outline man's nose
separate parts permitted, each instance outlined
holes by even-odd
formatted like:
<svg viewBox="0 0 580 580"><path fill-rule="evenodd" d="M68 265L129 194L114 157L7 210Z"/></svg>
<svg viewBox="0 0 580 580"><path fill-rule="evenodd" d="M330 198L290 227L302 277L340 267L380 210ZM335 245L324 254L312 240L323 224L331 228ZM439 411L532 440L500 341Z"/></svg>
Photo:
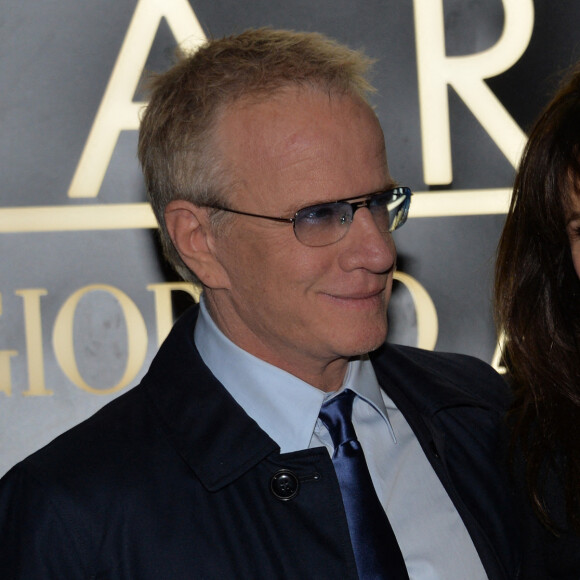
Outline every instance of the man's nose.
<svg viewBox="0 0 580 580"><path fill-rule="evenodd" d="M371 211L366 207L358 207L359 211L355 212L348 232L344 239L344 250L341 255L342 269L349 270L360 268L364 268L375 273L384 273L393 268L396 257L396 251L392 235L388 232L382 232L377 225Z"/></svg>

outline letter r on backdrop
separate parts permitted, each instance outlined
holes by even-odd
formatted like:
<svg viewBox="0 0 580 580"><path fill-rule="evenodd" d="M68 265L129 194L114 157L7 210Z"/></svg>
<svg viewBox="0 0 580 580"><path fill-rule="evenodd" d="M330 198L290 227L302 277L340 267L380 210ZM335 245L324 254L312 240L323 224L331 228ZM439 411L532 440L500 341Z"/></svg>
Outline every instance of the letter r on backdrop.
<svg viewBox="0 0 580 580"><path fill-rule="evenodd" d="M427 185L446 185L452 182L452 168L448 95L448 85L453 88L512 165L516 167L526 137L524 133L484 81L509 69L523 54L531 38L534 21L534 9L533 0L503 0L504 14L504 27L499 41L489 49L472 55L448 57L445 51L445 40L443 0L414 0L415 29L422 142L424 180Z"/></svg>

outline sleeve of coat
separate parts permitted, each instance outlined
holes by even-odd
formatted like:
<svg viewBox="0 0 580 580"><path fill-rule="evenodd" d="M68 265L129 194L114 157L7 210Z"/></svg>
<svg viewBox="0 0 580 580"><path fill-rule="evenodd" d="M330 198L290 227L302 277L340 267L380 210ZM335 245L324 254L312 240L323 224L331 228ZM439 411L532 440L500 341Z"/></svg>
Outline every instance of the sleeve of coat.
<svg viewBox="0 0 580 580"><path fill-rule="evenodd" d="M61 579L73 580L87 577L83 569L74 530L67 528L66 517L52 499L40 480L27 473L23 465L17 465L0 480L0 578L15 580L44 580Z"/></svg>

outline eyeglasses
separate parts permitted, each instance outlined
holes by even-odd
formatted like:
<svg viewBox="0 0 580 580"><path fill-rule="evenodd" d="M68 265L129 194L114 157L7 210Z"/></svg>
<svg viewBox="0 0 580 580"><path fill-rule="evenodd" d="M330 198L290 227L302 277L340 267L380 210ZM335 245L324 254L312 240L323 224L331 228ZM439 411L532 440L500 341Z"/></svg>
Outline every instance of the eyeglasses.
<svg viewBox="0 0 580 580"><path fill-rule="evenodd" d="M348 231L357 210L364 207L369 209L380 232L384 234L392 232L402 226L406 221L410 205L412 191L407 187L397 187L388 190L369 194L360 200L351 203L350 198L306 207L299 210L290 218L267 216L233 209L215 204L207 205L206 207L246 216L293 224L294 233L297 239L305 245L313 247L321 247L335 243L342 239Z"/></svg>

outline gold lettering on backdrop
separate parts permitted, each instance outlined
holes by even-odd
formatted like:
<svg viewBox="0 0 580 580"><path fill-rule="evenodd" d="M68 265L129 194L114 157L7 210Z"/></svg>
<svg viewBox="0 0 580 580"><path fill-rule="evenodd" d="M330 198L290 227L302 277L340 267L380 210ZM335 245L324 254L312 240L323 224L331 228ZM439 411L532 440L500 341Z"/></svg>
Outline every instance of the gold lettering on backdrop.
<svg viewBox="0 0 580 580"><path fill-rule="evenodd" d="M11 396L12 392L11 371L10 358L17 355L19 351L13 350L0 350L0 392L3 392L6 396ZM2 314L2 295L0 292L0 317Z"/></svg>
<svg viewBox="0 0 580 580"><path fill-rule="evenodd" d="M0 208L0 233L22 233L127 229L155 228L157 224L149 203L135 203L133 204L118 204L71 206L60 206ZM505 214L509 205L511 188L463 190L425 192L415 191L409 218Z"/></svg>
<svg viewBox="0 0 580 580"><path fill-rule="evenodd" d="M507 214L511 197L511 188L499 188L497 189L465 190L437 191L425 193L414 193L409 216L413 218L482 215Z"/></svg>
<svg viewBox="0 0 580 580"><path fill-rule="evenodd" d="M506 367L502 364L503 360L504 343L505 339L504 335L505 334L501 333L498 340L491 363L491 365L497 372L504 375L507 371Z"/></svg>
<svg viewBox="0 0 580 580"><path fill-rule="evenodd" d="M495 76L509 69L523 54L530 40L534 22L534 9L533 0L502 0L504 11L504 27L499 41L489 49L473 55L446 57L443 6L443 0L414 0L415 31L423 159L424 182L430 185L443 185L452 183L452 169L448 95L448 84L453 88L510 162L515 168L525 139L525 134L483 80Z"/></svg>
<svg viewBox="0 0 580 580"><path fill-rule="evenodd" d="M187 282L176 282L172 283L159 283L147 285L147 290L154 292L156 319L158 345L161 345L169 333L174 322L171 296L173 291L184 291L190 294L197 303L201 293L201 287Z"/></svg>
<svg viewBox="0 0 580 580"><path fill-rule="evenodd" d="M122 389L132 381L141 369L146 356L148 338L146 325L140 311L131 299L120 290L112 286L95 284L84 287L73 293L63 305L57 316L53 331L53 345L56 358L65 375L78 387L90 393L97 394L110 394ZM81 375L77 365L74 344L74 320L76 309L81 298L87 294L95 291L102 291L110 293L118 302L124 315L126 324L128 353L125 371L119 382L115 385L107 389L99 389L89 386Z"/></svg>
<svg viewBox="0 0 580 580"><path fill-rule="evenodd" d="M116 203L108 204L57 206L34 206L15 208L0 208L0 233L21 233L77 231L126 229L157 228L157 223L149 203L142 203L120 204Z"/></svg>
<svg viewBox="0 0 580 580"><path fill-rule="evenodd" d="M469 108L490 136L514 166L525 138L522 131L483 81L508 69L520 58L529 43L534 23L534 0L503 0L505 22L501 37L495 45L486 51L466 56L447 57L445 51L443 0L414 0L415 28L424 179L428 185L444 185L452 182L452 167L447 89L450 85ZM160 21L166 19L178 43L188 49L194 49L205 36L193 11L187 0L139 0L68 191L69 197L97 197L120 131L137 129L139 110L147 104L132 101ZM114 204L76 207L57 206L0 208L0 232L76 231L155 227L155 221L148 204ZM497 189L455 190L451 192L416 192L410 218L462 215L484 215L505 213L509 202L510 188Z"/></svg>
<svg viewBox="0 0 580 580"><path fill-rule="evenodd" d="M161 19L165 18L176 39L177 43L185 49L193 49L205 40L205 35L188 1L184 0L139 0L97 113L68 192L68 197L97 197L121 130L138 130L139 122L139 112L147 103L132 102Z"/></svg>
<svg viewBox="0 0 580 580"><path fill-rule="evenodd" d="M10 359L18 354L18 351L12 350L0 350L0 392L3 392L6 396L11 396L12 392L11 369Z"/></svg>
<svg viewBox="0 0 580 580"><path fill-rule="evenodd" d="M28 389L22 393L27 396L44 396L53 395L52 391L46 389L44 371L44 354L42 332L42 324L40 300L41 296L47 295L47 289L24 289L15 291L15 295L22 296L23 302L27 358L28 380Z"/></svg>
<svg viewBox="0 0 580 580"><path fill-rule="evenodd" d="M96 284L77 289L63 304L57 315L53 330L53 342L56 359L64 373L76 386L92 394L110 394L123 389L133 381L141 369L146 356L148 336L144 318L132 299L117 288L108 285ZM127 361L123 376L117 384L109 388L96 388L88 385L81 375L77 365L74 344L74 320L78 304L83 297L92 291L103 291L112 295L118 302L124 315L127 332ZM24 289L14 292L23 298L29 381L29 387L22 395L45 396L54 394L45 387L40 298L48 294L45 289ZM411 295L416 313L417 329L417 347L434 351L438 336L438 318L435 306L425 287L413 277L398 270L393 277L405 286ZM174 291L183 291L191 295L194 301L198 302L202 290L199 286L186 282L150 283L146 288L154 293L155 314L158 344L162 344L174 323L171 298ZM9 397L12 393L11 370L11 358L19 353L15 350L0 350L0 391ZM507 372L502 363L503 335L500 335L491 363L492 367L501 374ZM2 313L2 297L0 293L0 317Z"/></svg>
<svg viewBox="0 0 580 580"><path fill-rule="evenodd" d="M429 350L434 350L437 341L438 331L438 319L435 306L427 291L416 279L409 275L399 271L394 273L394 279L402 283L409 290L415 307L417 326L417 347Z"/></svg>

